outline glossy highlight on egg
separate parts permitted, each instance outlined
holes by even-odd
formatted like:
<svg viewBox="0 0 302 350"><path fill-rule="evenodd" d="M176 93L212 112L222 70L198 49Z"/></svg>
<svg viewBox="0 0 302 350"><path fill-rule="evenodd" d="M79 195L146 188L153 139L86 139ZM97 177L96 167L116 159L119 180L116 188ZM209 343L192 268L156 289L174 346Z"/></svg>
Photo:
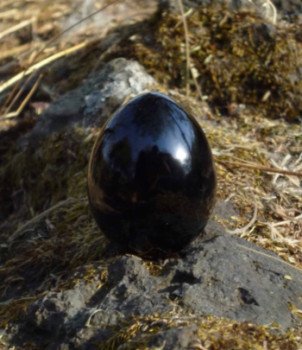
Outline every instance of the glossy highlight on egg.
<svg viewBox="0 0 302 350"><path fill-rule="evenodd" d="M211 152L207 139L197 121L180 107L170 97L157 93L148 93L135 98L125 105L107 122L94 145L90 158L88 170L88 197L92 213L98 225L107 238L120 248L140 254L151 254L155 252L178 252L187 245L196 237L202 234L214 206L216 189L216 176Z"/></svg>

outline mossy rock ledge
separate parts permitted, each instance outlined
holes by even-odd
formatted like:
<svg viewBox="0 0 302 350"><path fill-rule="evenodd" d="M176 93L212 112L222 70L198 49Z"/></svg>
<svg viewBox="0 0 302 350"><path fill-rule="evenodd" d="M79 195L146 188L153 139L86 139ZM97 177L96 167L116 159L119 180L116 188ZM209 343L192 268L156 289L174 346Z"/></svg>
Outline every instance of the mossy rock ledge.
<svg viewBox="0 0 302 350"><path fill-rule="evenodd" d="M284 331L288 327L298 326L289 306L301 307L302 282L301 273L288 266L277 257L243 240L226 234L218 224L211 222L206 230L215 236L203 241L197 240L181 253L181 257L167 259L160 267L160 271L154 272L141 257L130 255L118 256L108 265L106 278L101 281L105 260L101 264L95 263L94 271L88 283L83 276L73 287L59 291L46 291L31 304L19 322L10 331L10 343L21 346L30 342L39 348L56 349L103 349L116 348L113 342L130 346L151 346L165 344L165 349L186 349L194 338L198 339L198 327L210 316L223 317L225 324L237 324L239 329L241 324L230 320L239 321L253 329L259 327L254 324L275 326L280 323ZM213 329L222 327L222 320L219 325L213 324Z"/></svg>
<svg viewBox="0 0 302 350"><path fill-rule="evenodd" d="M187 14L190 66L187 61L185 33L181 15L160 7L152 17L136 23L114 26L103 38L94 40L74 54L60 59L43 69L43 82L20 117L6 123L0 121L0 349L33 350L104 350L258 349L300 350L302 341L301 211L301 177L301 151L302 75L301 4L299 0L272 0L278 11L277 21L267 21L261 14L246 8L234 11L224 4L255 4L259 1L219 1L184 1L186 12L193 4L202 5ZM168 95L196 118L206 134L213 152L216 165L218 186L217 201L213 215L203 234L178 253L151 259L117 251L99 230L90 212L87 196L87 166L93 144L106 120L131 98L146 91L156 91ZM288 173L272 174L266 169L286 167ZM7 89L0 96L0 105L11 92ZM178 2L170 0L170 10ZM40 105L48 107L39 114Z"/></svg>
<svg viewBox="0 0 302 350"><path fill-rule="evenodd" d="M19 349L174 349L198 348L198 344L212 349L247 349L266 342L278 348L298 349L297 331L302 324L297 311L302 308L302 272L274 254L238 237L228 234L216 220L229 220L237 214L230 203L220 200L215 209L214 219L209 222L204 235L194 241L178 255L156 260L149 260L128 254L116 254L108 248L107 242L94 223L88 208L86 193L86 171L88 158L96 133L91 128L103 122L127 97L144 91L154 81L137 62L118 59L110 62L95 76L53 102L31 131L18 139L19 147L9 151L1 173L1 179L11 191L24 191L18 202L8 205L10 197L5 190L1 189L6 205L6 215L14 225L2 225L1 242L1 323L3 343ZM30 202L36 216L30 220L30 208L25 205ZM176 94L182 101L184 96Z"/></svg>

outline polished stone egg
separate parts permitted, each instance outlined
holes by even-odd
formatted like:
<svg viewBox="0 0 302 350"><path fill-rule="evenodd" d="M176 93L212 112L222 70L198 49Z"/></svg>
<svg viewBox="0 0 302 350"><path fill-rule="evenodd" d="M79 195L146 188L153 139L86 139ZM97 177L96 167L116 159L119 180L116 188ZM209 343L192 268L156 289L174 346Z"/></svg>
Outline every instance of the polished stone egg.
<svg viewBox="0 0 302 350"><path fill-rule="evenodd" d="M106 124L97 139L91 154L88 172L88 198L93 215L98 225L107 238L121 249L140 254L151 254L155 252L178 252L196 237L202 234L211 213L215 201L216 183L215 171L211 152L207 139L197 121L167 96L157 93L148 93L133 99L119 110Z"/></svg>

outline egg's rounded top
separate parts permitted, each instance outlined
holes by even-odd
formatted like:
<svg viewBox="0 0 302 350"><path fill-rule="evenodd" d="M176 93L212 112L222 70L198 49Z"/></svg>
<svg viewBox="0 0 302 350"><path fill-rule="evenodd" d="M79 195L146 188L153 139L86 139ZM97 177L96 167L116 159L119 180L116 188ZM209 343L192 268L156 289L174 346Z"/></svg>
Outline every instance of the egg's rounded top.
<svg viewBox="0 0 302 350"><path fill-rule="evenodd" d="M88 176L88 193L92 211L101 229L107 237L122 246L130 247L137 251L155 248L170 250L178 250L202 231L208 219L214 203L216 180L214 167L210 148L206 138L199 124L170 98L158 93L148 93L134 99L124 106L107 122L94 147L90 160Z"/></svg>

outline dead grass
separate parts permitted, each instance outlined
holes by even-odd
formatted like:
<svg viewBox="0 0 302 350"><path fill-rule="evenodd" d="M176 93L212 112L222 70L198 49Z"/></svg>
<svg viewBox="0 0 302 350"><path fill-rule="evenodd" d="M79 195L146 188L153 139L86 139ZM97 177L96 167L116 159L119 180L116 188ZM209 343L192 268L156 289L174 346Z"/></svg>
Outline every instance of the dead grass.
<svg viewBox="0 0 302 350"><path fill-rule="evenodd" d="M186 18L188 30L188 40L183 39L186 37L181 17L164 13L159 21L155 23L154 27L145 27L146 31L124 43L123 54L137 57L143 65L163 83L184 88L187 81L186 77L188 69L185 41L189 43L190 55L190 69L201 88L203 98L218 112L224 114L230 113L229 107L233 105L238 106L242 104L260 112L264 116L273 119L282 117L288 120L294 120L300 116L302 108L301 80L293 81L301 63L302 51L301 43L297 41L296 34L301 25L285 26L281 24L271 30L263 25L261 20L248 12L230 13L225 8L209 7L198 10ZM198 95L195 84L194 79L190 79L190 89L194 96ZM146 41L147 32L154 34Z"/></svg>
<svg viewBox="0 0 302 350"><path fill-rule="evenodd" d="M195 336L191 336L190 349L200 350L217 349L225 350L234 349L242 350L249 349L271 349L269 350L281 349L294 350L299 349L299 345L301 341L301 336L289 331L281 335L277 333L273 333L271 328L264 326L260 326L245 322L236 322L210 316L202 318L198 318L193 315L183 315L176 312L171 315L162 316L154 315L147 317L134 317L121 326L114 328L114 335L108 339L105 343L99 345L99 350L108 350L121 348L127 350L145 350L150 349L163 350L166 344L164 342L158 347L149 347L148 344L152 339L166 331L173 328L180 332L181 330L193 325L196 327ZM279 328L276 326L275 330Z"/></svg>
<svg viewBox="0 0 302 350"><path fill-rule="evenodd" d="M54 40L60 31L60 20L66 18L72 9L72 1L53 1L51 6L35 2L3 0L0 5L0 50L0 69L5 66L6 76L1 75L0 90L6 94L1 110L0 131L19 123L16 116L33 121L38 115L37 109L29 107L30 102L49 103L35 100L29 89L15 99L24 83L17 84L30 68L43 74L37 92L41 91L41 84L54 87L58 95L77 85L91 71L113 57L125 56L140 61L162 84L162 92L169 93L198 119L209 139L216 162L218 181L218 197L233 203L238 212L232 223L221 222L227 229L242 237L276 253L287 262L298 268L302 269L302 194L301 183L302 161L301 125L284 121L293 120L301 113L301 81L294 85L286 78L289 71L301 64L301 44L295 38L296 26L286 28L277 25L275 41L255 45L255 30L259 25L259 19L248 13L233 14L213 9L202 9L187 18L191 66L186 62L184 30L181 16L163 14L154 16L149 22L132 26L130 31L124 28L112 27L110 34L123 35L118 44L103 46L103 39L108 31L89 31ZM89 155L97 131L92 129L89 135L78 129L50 136L37 150L20 151L13 140L9 146L5 134L0 142L0 204L2 209L0 226L1 234L0 297L9 301L0 305L0 326L5 327L16 319L37 296L51 288L68 288L77 280L73 272L83 267L83 276L91 276L93 270L89 264L95 261L104 265L104 272L108 263L104 257L105 239L100 233L89 212L86 194L86 169ZM129 342L129 348L144 349L142 340L159 331L155 322L164 322L165 327L180 327L191 323L197 324L199 344L195 349L247 349L297 349L301 340L299 330L279 335L272 333L268 328L209 317L197 319L175 313L166 318L155 316L133 320L104 345L106 349L116 348L116 344ZM74 73L68 82L59 79L53 72L62 67L71 67ZM194 79L187 78L186 70L194 73L203 95L198 93ZM131 341L130 333L134 338L144 329L138 343ZM182 95L187 81L191 96ZM161 266L154 263L149 269L155 273ZM230 106L235 107L235 113L230 112ZM275 174L268 169L278 169ZM47 42L52 43L43 50ZM247 89L250 83L254 89Z"/></svg>

